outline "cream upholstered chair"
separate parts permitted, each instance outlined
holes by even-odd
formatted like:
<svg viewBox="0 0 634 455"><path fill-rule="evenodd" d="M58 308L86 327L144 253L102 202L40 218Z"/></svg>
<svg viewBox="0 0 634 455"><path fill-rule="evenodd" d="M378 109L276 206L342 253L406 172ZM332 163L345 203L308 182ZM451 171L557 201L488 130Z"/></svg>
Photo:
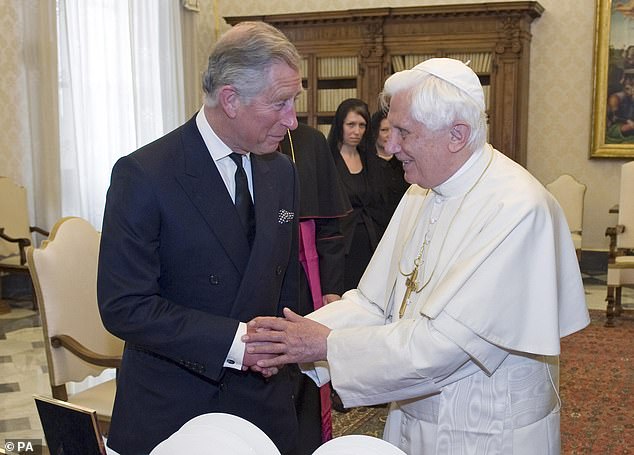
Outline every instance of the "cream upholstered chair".
<svg viewBox="0 0 634 455"><path fill-rule="evenodd" d="M26 249L32 242L32 233L36 232L48 237L48 232L36 226L30 226L29 219L26 192L25 188L16 184L9 177L0 177L0 275L15 274L29 274L26 262Z"/></svg>
<svg viewBox="0 0 634 455"><path fill-rule="evenodd" d="M97 270L100 235L85 219L69 216L58 221L53 228L50 237L38 248L28 247L27 252L27 262L32 276L41 314L52 397L97 411L102 431L108 430L116 389L115 378L74 394L69 394L66 389L67 382L80 382L90 376L99 376L106 368L118 368L123 350L123 341L108 333L102 323L98 309L96 293Z"/></svg>
<svg viewBox="0 0 634 455"><path fill-rule="evenodd" d="M577 255L579 260L581 256L582 240L584 197L585 199L586 186L578 181L572 176L568 174L562 174L557 179L552 182L547 184L546 187L552 195L556 198L563 210L567 220Z"/></svg>
<svg viewBox="0 0 634 455"><path fill-rule="evenodd" d="M622 165L621 174L618 221L617 226L608 229L606 235L612 235L616 238L610 242L616 246L616 250L610 253L613 257L608 265L607 290L606 327L614 326L614 319L622 314L623 310L621 299L622 285L634 285L634 239L634 161Z"/></svg>

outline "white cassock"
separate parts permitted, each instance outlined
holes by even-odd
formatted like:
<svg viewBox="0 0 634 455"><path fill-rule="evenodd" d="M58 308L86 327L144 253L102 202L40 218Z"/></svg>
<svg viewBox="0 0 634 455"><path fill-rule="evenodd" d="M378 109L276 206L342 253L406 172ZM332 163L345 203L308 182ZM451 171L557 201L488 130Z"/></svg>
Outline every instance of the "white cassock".
<svg viewBox="0 0 634 455"><path fill-rule="evenodd" d="M346 292L342 298L308 316L333 329L327 340L329 361L305 366L305 371L320 385L330 380L347 407L392 402L383 437L409 454L547 455L560 453L558 378L559 339L583 328L590 323L578 263L563 211L544 187L522 167L488 145L473 156L454 176L429 192L413 184L405 194L357 289ZM412 273L416 257L421 256L416 288L399 320L399 312L406 288L406 275Z"/></svg>

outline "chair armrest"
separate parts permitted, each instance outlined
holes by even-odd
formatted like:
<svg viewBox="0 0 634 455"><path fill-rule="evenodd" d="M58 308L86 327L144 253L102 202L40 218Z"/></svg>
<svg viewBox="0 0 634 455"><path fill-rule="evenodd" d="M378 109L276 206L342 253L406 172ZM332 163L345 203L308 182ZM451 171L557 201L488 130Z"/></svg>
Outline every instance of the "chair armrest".
<svg viewBox="0 0 634 455"><path fill-rule="evenodd" d="M54 348L58 348L62 347L67 349L72 353L81 359L91 364L111 368L119 368L121 363L121 356L107 356L96 353L85 347L71 336L62 334L51 337L51 344Z"/></svg>
<svg viewBox="0 0 634 455"><path fill-rule="evenodd" d="M19 248L20 254L20 265L26 265L26 248L31 245L31 240L26 238L15 238L11 237L4 232L5 227L0 227L0 238L12 243L17 243Z"/></svg>
<svg viewBox="0 0 634 455"><path fill-rule="evenodd" d="M37 226L30 226L30 233L35 232L47 237L50 235L50 232L43 229Z"/></svg>

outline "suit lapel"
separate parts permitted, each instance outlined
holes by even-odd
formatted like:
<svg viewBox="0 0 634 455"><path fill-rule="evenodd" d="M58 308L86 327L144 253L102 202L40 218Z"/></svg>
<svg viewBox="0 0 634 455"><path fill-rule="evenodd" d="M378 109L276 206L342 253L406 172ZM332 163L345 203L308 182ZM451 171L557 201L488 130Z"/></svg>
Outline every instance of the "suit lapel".
<svg viewBox="0 0 634 455"><path fill-rule="evenodd" d="M183 174L177 174L176 178L191 201L196 207L207 224L216 236L228 256L239 271L244 272L249 259L249 245L231 198L221 177L197 128L194 117L183 126L182 137L185 167ZM256 229L257 231L258 212L256 203Z"/></svg>

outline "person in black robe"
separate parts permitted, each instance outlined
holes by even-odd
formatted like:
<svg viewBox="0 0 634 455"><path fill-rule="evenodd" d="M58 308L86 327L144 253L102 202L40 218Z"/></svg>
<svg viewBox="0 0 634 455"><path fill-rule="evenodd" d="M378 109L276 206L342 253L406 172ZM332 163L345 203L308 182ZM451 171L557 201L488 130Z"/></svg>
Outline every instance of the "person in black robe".
<svg viewBox="0 0 634 455"><path fill-rule="evenodd" d="M344 290L344 239L339 221L352 210L336 169L324 135L320 131L300 122L298 128L288 134L280 144L280 150L295 162L300 180L300 258L303 273L300 273L300 293L299 302L300 314L305 315L330 302L339 299ZM319 388L294 365L290 367L295 380L295 402L299 425L299 454L311 454L324 442L332 437L330 395L330 386Z"/></svg>

